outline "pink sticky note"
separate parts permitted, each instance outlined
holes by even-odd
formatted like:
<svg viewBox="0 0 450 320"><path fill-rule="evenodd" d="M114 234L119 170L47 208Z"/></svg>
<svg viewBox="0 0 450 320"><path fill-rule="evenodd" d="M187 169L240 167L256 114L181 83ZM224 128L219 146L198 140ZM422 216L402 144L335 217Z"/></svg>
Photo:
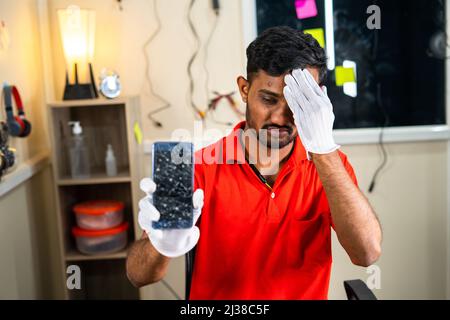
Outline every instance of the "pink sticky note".
<svg viewBox="0 0 450 320"><path fill-rule="evenodd" d="M303 19L312 17L317 16L317 10L316 1L314 0L296 0L295 3L296 11L298 20L299 19Z"/></svg>

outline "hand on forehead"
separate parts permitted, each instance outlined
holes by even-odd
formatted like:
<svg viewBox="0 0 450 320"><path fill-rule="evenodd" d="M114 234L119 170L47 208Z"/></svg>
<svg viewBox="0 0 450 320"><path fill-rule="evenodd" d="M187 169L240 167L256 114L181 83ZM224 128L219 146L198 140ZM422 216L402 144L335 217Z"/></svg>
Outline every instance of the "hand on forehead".
<svg viewBox="0 0 450 320"><path fill-rule="evenodd" d="M314 79L318 84L320 83L319 80L319 70L316 68L312 68L308 67L305 69L309 71L308 72L312 75Z"/></svg>
<svg viewBox="0 0 450 320"><path fill-rule="evenodd" d="M320 85L320 81L319 80L320 76L319 71L317 68L307 67L304 69L301 70L307 70L311 75L317 84ZM292 74L292 72L290 72L285 75L289 74Z"/></svg>
<svg viewBox="0 0 450 320"><path fill-rule="evenodd" d="M327 97L326 89L324 86L320 86L318 70L311 68L306 68L304 69L296 69L291 72L285 76L284 80L286 84L283 90L284 96L291 94L297 95L299 100L302 100L303 95L305 99L314 99L318 96L323 98Z"/></svg>

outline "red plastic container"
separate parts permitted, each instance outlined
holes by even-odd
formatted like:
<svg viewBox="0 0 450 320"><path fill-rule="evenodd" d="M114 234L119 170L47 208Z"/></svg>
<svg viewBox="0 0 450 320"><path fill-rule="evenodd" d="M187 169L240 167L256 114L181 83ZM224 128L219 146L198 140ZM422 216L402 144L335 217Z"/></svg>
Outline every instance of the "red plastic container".
<svg viewBox="0 0 450 320"><path fill-rule="evenodd" d="M103 200L95 200L81 203L74 206L73 208L76 218L77 224L80 228L88 230L98 230L109 229L120 225L123 221L123 215L124 203L119 201Z"/></svg>
<svg viewBox="0 0 450 320"><path fill-rule="evenodd" d="M79 251L85 254L92 255L110 253L122 250L127 244L127 237L128 223L126 222L113 228L102 230L87 230L76 227L72 227L72 233L75 238L77 247Z"/></svg>

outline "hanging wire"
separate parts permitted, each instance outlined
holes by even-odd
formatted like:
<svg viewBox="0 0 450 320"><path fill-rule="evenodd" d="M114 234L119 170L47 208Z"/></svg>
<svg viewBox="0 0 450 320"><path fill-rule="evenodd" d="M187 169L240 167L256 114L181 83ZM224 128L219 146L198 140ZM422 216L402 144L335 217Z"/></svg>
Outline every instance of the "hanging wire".
<svg viewBox="0 0 450 320"><path fill-rule="evenodd" d="M177 300L182 300L181 298L172 287L167 281L163 280L161 280L162 284L172 293Z"/></svg>
<svg viewBox="0 0 450 320"><path fill-rule="evenodd" d="M384 131L385 127L387 127L389 123L389 118L387 113L382 103L381 94L381 85L379 82L377 85L377 103L384 117L384 121L382 127L380 128L379 141L380 142L378 142L382 152L382 161L376 170L373 176L370 184L368 190L369 193L372 193L375 187L376 182L378 175L385 166L387 162L388 155L384 145L384 140L383 142L384 135Z"/></svg>
<svg viewBox="0 0 450 320"><path fill-rule="evenodd" d="M209 71L207 65L208 56L209 52L209 48L212 37L214 34L218 24L220 9L216 8L214 11L215 15L214 21L209 34L205 43L203 66L205 74L205 93L208 104L208 108L207 112L210 116L211 120L218 124L229 126L233 126L233 123L229 121L223 121L216 119L215 111L217 110L217 104L222 98L226 98L230 106L233 110L238 116L242 116L244 114L238 110L235 102L232 96L234 92L227 94L221 94L216 91L212 92L217 96L215 98L211 98L210 94L209 81Z"/></svg>
<svg viewBox="0 0 450 320"><path fill-rule="evenodd" d="M212 27L205 43L204 54L203 66L205 74L205 89L206 101L208 102L210 101L209 86L209 71L207 66L207 62L209 53L209 48L212 37L214 34L217 27L219 15L219 11L215 11L214 18L213 26Z"/></svg>
<svg viewBox="0 0 450 320"><path fill-rule="evenodd" d="M210 43L213 36L217 27L219 18L219 10L215 10L214 21L209 34L205 43L204 55L203 66L205 74L205 90L206 100L210 107L215 100L210 98L209 79L209 71L207 67L207 63ZM209 107L207 112L212 116L210 117L215 123L229 126L233 124L231 122L221 121L216 119L214 110Z"/></svg>
<svg viewBox="0 0 450 320"><path fill-rule="evenodd" d="M237 115L238 117L243 115L243 114L237 107L237 105L233 97L234 93L236 92L231 92L227 94L220 94L220 93L216 91L212 92L216 95L214 98L210 99L208 106L208 114L211 114L212 119L215 123L228 126L232 126L233 124L232 122L228 121L221 121L216 119L215 116L215 112L220 101L223 99L227 100L228 104Z"/></svg>
<svg viewBox="0 0 450 320"><path fill-rule="evenodd" d="M204 51L203 67L205 74L205 81L204 85L206 100L206 104L209 107L203 112L194 101L193 96L195 90L192 72L192 66L200 50L201 46L200 39L191 18L192 9L196 0L191 0L188 10L187 18L189 26L196 42L194 51L189 61L187 68L190 83L189 90L189 101L191 106L194 110L197 117L204 121L209 113L211 113L212 119L216 123L231 126L232 122L224 122L216 119L214 113L215 108L210 106L214 105L214 99L210 99L209 76L209 71L207 65L210 44L218 24L220 9L215 7L214 6L215 19L205 42ZM224 95L235 112L236 107L231 95ZM220 94L215 92L216 96Z"/></svg>
<svg viewBox="0 0 450 320"><path fill-rule="evenodd" d="M191 0L188 10L187 17L188 23L192 33L195 39L195 49L190 59L187 67L187 71L189 79L189 101L191 106L194 110L196 116L200 117L201 120L204 120L205 116L205 112L201 111L194 101L193 96L195 88L191 69L194 61L197 56L200 49L200 40L197 32L191 18L191 14L193 6L197 0Z"/></svg>
<svg viewBox="0 0 450 320"><path fill-rule="evenodd" d="M160 100L164 105L148 113L148 117L156 127L162 127L162 123L153 118L153 115L161 111L170 107L170 103L160 95L155 92L151 79L149 71L150 62L147 50L150 45L159 33L161 30L161 20L158 11L157 3L158 5L158 0L153 1L154 14L157 26L153 33L149 37L143 46L143 52L145 59L145 77L148 88L151 96L155 97Z"/></svg>
<svg viewBox="0 0 450 320"><path fill-rule="evenodd" d="M119 10L122 11L123 11L123 7L122 0L116 0L118 5Z"/></svg>
<svg viewBox="0 0 450 320"><path fill-rule="evenodd" d="M376 101L377 105L381 112L384 120L382 125L380 129L378 144L382 152L382 160L380 164L375 171L372 177L371 182L369 185L368 192L372 193L375 187L378 175L385 166L387 162L388 156L384 143L384 132L389 123L389 117L386 111L382 102L381 88L381 84L377 78L377 84L376 88L377 92L376 97ZM374 64L378 54L379 40L379 30L374 30L372 57L371 55L372 61ZM377 1L374 2L376 5Z"/></svg>

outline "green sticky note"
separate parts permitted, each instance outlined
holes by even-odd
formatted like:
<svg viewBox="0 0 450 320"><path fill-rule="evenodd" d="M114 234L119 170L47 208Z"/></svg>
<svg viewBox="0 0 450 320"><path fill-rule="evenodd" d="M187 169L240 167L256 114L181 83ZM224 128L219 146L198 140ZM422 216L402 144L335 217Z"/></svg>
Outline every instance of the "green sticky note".
<svg viewBox="0 0 450 320"><path fill-rule="evenodd" d="M354 70L353 68L346 68L342 66L336 66L335 71L336 86L343 86L345 83L354 82L356 81Z"/></svg>
<svg viewBox="0 0 450 320"><path fill-rule="evenodd" d="M308 33L309 34L318 41L319 45L323 48L325 47L325 43L324 30L321 28L316 28L314 29L310 29L304 30L304 33Z"/></svg>
<svg viewBox="0 0 450 320"><path fill-rule="evenodd" d="M138 122L135 122L134 127L134 132L135 138L138 144L142 144L142 131L140 127Z"/></svg>

